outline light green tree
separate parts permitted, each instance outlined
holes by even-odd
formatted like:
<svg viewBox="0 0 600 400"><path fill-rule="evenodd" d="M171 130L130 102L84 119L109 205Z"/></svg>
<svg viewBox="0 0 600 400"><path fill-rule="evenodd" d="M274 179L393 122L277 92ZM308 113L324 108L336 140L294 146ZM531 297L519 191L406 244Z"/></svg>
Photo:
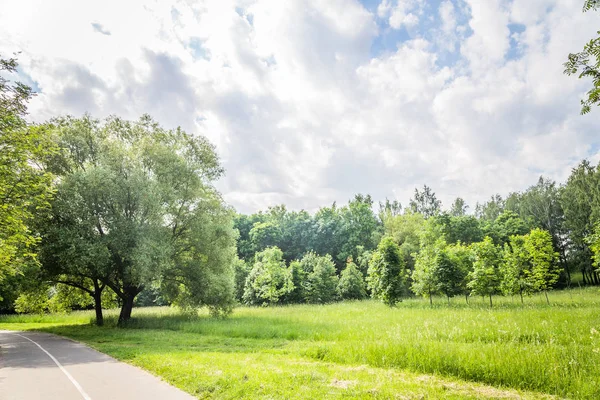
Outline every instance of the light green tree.
<svg viewBox="0 0 600 400"><path fill-rule="evenodd" d="M525 236L524 246L529 256L529 260L531 264L531 285L534 290L544 292L548 305L549 303L548 295L547 291L557 282L560 275L560 269L557 264L558 258L558 253L554 251L552 243L552 237L548 231L535 228L529 234Z"/></svg>
<svg viewBox="0 0 600 400"><path fill-rule="evenodd" d="M357 300L364 299L366 296L365 282L362 274L351 258L348 258L346 268L342 271L337 288L338 295L341 299L348 300Z"/></svg>
<svg viewBox="0 0 600 400"><path fill-rule="evenodd" d="M412 274L412 282L411 289L416 295L428 296L430 304L432 304L432 296L439 293L441 288L441 282L438 269L442 248L446 243L441 240L433 244L427 244L422 247L419 253L415 254L415 268Z"/></svg>
<svg viewBox="0 0 600 400"><path fill-rule="evenodd" d="M382 300L387 305L392 306L399 302L407 292L406 275L407 275L404 262L398 246L392 237L384 237L379 244L369 263L367 282L372 297Z"/></svg>
<svg viewBox="0 0 600 400"><path fill-rule="evenodd" d="M18 274L25 264L36 262L36 246L39 241L39 235L31 228L34 217L48 207L52 192L51 186L53 178L43 167L44 160L52 155L55 149L47 131L40 127L28 126L24 118L27 112L27 104L33 95L31 88L21 83L12 83L7 79L10 74L15 73L18 65L15 59L4 59L0 56L0 280L7 276Z"/></svg>
<svg viewBox="0 0 600 400"><path fill-rule="evenodd" d="M473 243L470 247L473 254L473 269L469 274L469 281L467 286L473 294L489 297L490 308L492 305L492 296L498 293L500 288L500 274L499 270L500 260L499 250L490 237L485 237L482 242Z"/></svg>
<svg viewBox="0 0 600 400"><path fill-rule="evenodd" d="M467 304L470 292L468 287L469 275L473 269L473 258L471 249L466 245L460 242L459 242L446 246L446 253L453 265L453 280L447 283L456 294L461 293L465 295L465 299Z"/></svg>
<svg viewBox="0 0 600 400"><path fill-rule="evenodd" d="M597 273L600 273L600 224L596 224L594 227L593 232L585 238L586 243L588 244L592 253L593 265L597 270Z"/></svg>
<svg viewBox="0 0 600 400"><path fill-rule="evenodd" d="M505 244L502 254L501 274L502 278L501 283L501 289L504 294L510 295L519 294L523 304L523 296L531 294L533 291L531 276L531 270L530 257L525 245L525 236L519 235L515 235L510 237L509 243Z"/></svg>
<svg viewBox="0 0 600 400"><path fill-rule="evenodd" d="M246 281L244 294L243 298L245 303L251 305L265 305L276 304L285 296L292 292L294 289L291 270L287 268L283 259L283 253L278 247L270 247L255 254L255 261Z"/></svg>

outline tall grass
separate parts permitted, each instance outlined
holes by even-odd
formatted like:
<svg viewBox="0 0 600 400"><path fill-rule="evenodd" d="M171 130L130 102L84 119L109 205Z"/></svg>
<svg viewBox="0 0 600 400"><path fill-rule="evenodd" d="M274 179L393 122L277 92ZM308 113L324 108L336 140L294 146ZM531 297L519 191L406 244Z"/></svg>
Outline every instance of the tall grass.
<svg viewBox="0 0 600 400"><path fill-rule="evenodd" d="M403 369L452 377L504 387L536 391L574 398L600 399L600 324L600 289L588 288L550 293L551 304L547 305L542 297L528 298L523 306L518 299L498 298L492 310L484 299L471 299L468 305L461 299L436 299L433 307L421 299L409 299L393 309L373 301L339 303L325 306L303 305L267 308L240 308L228 319L213 319L204 314L192 317L168 308L134 310L134 317L126 329L81 327L52 330L85 340L86 329L90 335L111 334L123 341L126 336L140 342L142 336L134 334L146 332L145 341L161 332L162 337L177 341L179 349L192 348L201 341L213 351L254 352L274 352L343 365L367 365L379 368ZM16 322L46 323L50 317L0 317L0 327L7 327ZM63 325L82 323L85 313L57 317ZM110 326L116 315L107 317Z"/></svg>

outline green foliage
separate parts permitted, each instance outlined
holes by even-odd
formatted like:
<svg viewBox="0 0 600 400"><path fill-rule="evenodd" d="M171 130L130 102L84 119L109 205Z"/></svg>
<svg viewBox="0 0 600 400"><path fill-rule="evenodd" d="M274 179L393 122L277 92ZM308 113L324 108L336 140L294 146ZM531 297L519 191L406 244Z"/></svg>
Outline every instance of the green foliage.
<svg viewBox="0 0 600 400"><path fill-rule="evenodd" d="M559 278L560 272L557 263L558 255L554 250L552 244L552 239L550 233L541 229L533 229L525 238L524 247L528 254L531 265L531 285L535 291L546 291L552 288Z"/></svg>
<svg viewBox="0 0 600 400"><path fill-rule="evenodd" d="M384 237L379 244L369 263L367 283L373 297L381 300L387 305L392 306L399 302L407 292L406 281L406 274L405 265L399 248L392 237Z"/></svg>
<svg viewBox="0 0 600 400"><path fill-rule="evenodd" d="M600 347L598 312L600 305L600 292L596 287L555 292L552 305L543 304L538 298L527 299L524 307L508 298L497 299L494 309L487 309L478 297L471 299L471 304L437 302L433 308L420 298L408 298L392 310L375 301L347 302L325 305L301 305L275 308L241 307L228 319L211 319L204 313L192 318L168 307L138 309L130 323L131 329L113 328L118 313L107 311L107 327L98 328L89 325L92 312L44 315L0 315L0 329L49 331L87 344L118 359L142 368L197 397L210 399L257 398L313 399L332 398L412 398L421 396L428 399L547 399L551 398L596 399L600 397L600 365L597 352Z"/></svg>
<svg viewBox="0 0 600 400"><path fill-rule="evenodd" d="M600 104L600 36L597 36L585 44L583 50L577 53L570 53L568 56L568 61L564 63L564 73L568 75L578 74L578 78L591 78L592 82L592 87L587 93L587 98L581 100L581 114L586 114L590 112L592 106ZM599 0L584 0L583 12L599 9ZM600 30L596 33L600 35Z"/></svg>
<svg viewBox="0 0 600 400"><path fill-rule="evenodd" d="M307 275L305 283L305 296L308 303L330 303L336 299L338 282L339 281L334 263L330 255L317 257L311 272Z"/></svg>
<svg viewBox="0 0 600 400"><path fill-rule="evenodd" d="M505 244L502 255L501 274L502 278L501 285L501 289L503 293L509 295L520 294L522 302L524 294L530 294L534 291L531 285L531 266L529 262L529 255L525 247L525 236L511 236L509 243Z"/></svg>
<svg viewBox="0 0 600 400"><path fill-rule="evenodd" d="M428 296L431 302L432 296L436 294L440 291L440 277L438 271L438 267L440 259L440 254L443 250L444 242L440 239L437 243L425 245L421 249L419 253L415 255L415 268L412 274L412 283L411 288L414 293L418 295Z"/></svg>
<svg viewBox="0 0 600 400"><path fill-rule="evenodd" d="M461 217L465 216L469 207L466 203L461 197L457 197L454 201L451 207L450 211L450 215L454 217Z"/></svg>
<svg viewBox="0 0 600 400"><path fill-rule="evenodd" d="M378 221L372 209L373 201L369 195L364 196L359 194L349 202L347 206L341 209L342 229L341 234L344 239L344 243L342 244L340 253L335 255L340 265L349 257L358 258L357 246L363 246L367 249L373 249L377 243L375 237L378 226Z"/></svg>
<svg viewBox="0 0 600 400"><path fill-rule="evenodd" d="M283 298L294 290L294 285L292 277L292 271L286 267L283 257L283 253L278 247L269 247L255 255L255 261L246 281L243 299L246 304L253 305L266 305L278 303Z"/></svg>
<svg viewBox="0 0 600 400"><path fill-rule="evenodd" d="M493 239L494 243L501 246L509 242L511 236L516 235L522 235L528 232L527 224L514 212L507 210L503 210L493 222L487 222L483 227L483 233L487 236Z"/></svg>
<svg viewBox="0 0 600 400"><path fill-rule="evenodd" d="M400 247L401 254L407 269L410 270L414 269L414 259L411 255L418 253L420 246L420 238L421 232L424 228L425 220L421 214L409 212L404 214L389 218L384 221L384 234L393 238Z"/></svg>
<svg viewBox="0 0 600 400"><path fill-rule="evenodd" d="M294 289L283 298L283 302L287 304L302 303L306 301L306 282L308 274L304 268L306 266L303 263L297 260L295 260L290 263L289 268L291 272Z"/></svg>
<svg viewBox="0 0 600 400"><path fill-rule="evenodd" d="M250 268L244 260L237 258L234 263L234 268L235 290L235 297L238 302L242 302L245 286L246 280L250 272Z"/></svg>
<svg viewBox="0 0 600 400"><path fill-rule="evenodd" d="M452 265L451 270L443 273L448 275L451 277L446 282L442 282L442 291L445 293L452 293L457 294L461 293L468 297L469 291L467 285L469 281L469 275L473 269L473 258L471 250L468 245L459 242L454 244L449 245L445 248L445 252Z"/></svg>
<svg viewBox="0 0 600 400"><path fill-rule="evenodd" d="M33 95L32 89L20 83L12 83L5 77L16 72L18 65L16 59L4 59L0 57L0 265L0 281L6 277L17 274L24 264L36 262L36 246L39 241L39 237L32 227L34 217L39 217L47 206L52 194L51 186L53 177L43 167L43 161L54 153L55 147L49 137L47 130L33 126L28 126L24 120L27 110L27 103Z"/></svg>
<svg viewBox="0 0 600 400"><path fill-rule="evenodd" d="M15 301L15 310L17 313L38 314L42 314L48 310L48 294L44 291L39 291L35 292L22 293Z"/></svg>
<svg viewBox="0 0 600 400"><path fill-rule="evenodd" d="M470 215L456 216L452 216L446 213L443 213L435 218L436 222L442 226L442 231L447 242L447 243L452 244L459 242L466 244L469 244L481 241L484 236L479 220L475 217Z"/></svg>
<svg viewBox="0 0 600 400"><path fill-rule="evenodd" d="M564 227L568 235L569 244L567 248L571 260L575 262L583 274L584 283L594 283L593 278L599 278L594 273L594 268L592 264L592 253L585 239L593 232L595 224L600 221L600 195L597 189L600 185L600 170L585 159L573 170L562 190L560 200L564 215Z"/></svg>
<svg viewBox="0 0 600 400"><path fill-rule="evenodd" d="M586 239L587 244L588 244L593 255L593 264L596 268L599 273L600 271L600 224L596 224L594 228L593 233L587 236Z"/></svg>
<svg viewBox="0 0 600 400"><path fill-rule="evenodd" d="M499 269L500 261L499 250L490 237L485 237L482 242L474 243L470 246L473 254L473 268L469 275L469 281L467 286L473 294L484 296L489 296L491 307L492 303L492 295L497 294L500 288L500 276Z"/></svg>
<svg viewBox="0 0 600 400"><path fill-rule="evenodd" d="M135 297L146 287L160 284L166 298L186 308L207 306L216 313L227 313L233 305L233 268L236 233L233 228L231 210L225 206L212 184L223 172L213 147L204 137L188 134L179 129L166 131L146 115L135 123L114 117L102 122L86 117L81 119L67 118L56 119L46 126L56 136L61 152L48 162L49 168L61 177L57 188L57 202L48 231L56 238L65 237L50 252L57 261L44 266L50 275L65 275L72 279L98 278L118 295L123 303L121 321L129 318ZM85 257L80 257L70 249L94 249ZM66 263L61 260L75 261Z"/></svg>
<svg viewBox="0 0 600 400"><path fill-rule="evenodd" d="M346 268L342 271L337 288L338 295L341 299L348 300L360 300L366 298L366 291L365 282L363 278L363 275L350 257L347 262Z"/></svg>
<svg viewBox="0 0 600 400"><path fill-rule="evenodd" d="M504 210L505 206L505 201L500 194L495 194L486 202L482 204L477 203L476 206L475 213L476 217L484 221L491 222L497 219Z"/></svg>
<svg viewBox="0 0 600 400"><path fill-rule="evenodd" d="M414 197L410 201L410 208L413 213L418 213L422 215L425 219L439 214L441 210L441 201L437 199L435 193L426 185L423 186L423 191L419 191L416 187L415 190Z"/></svg>

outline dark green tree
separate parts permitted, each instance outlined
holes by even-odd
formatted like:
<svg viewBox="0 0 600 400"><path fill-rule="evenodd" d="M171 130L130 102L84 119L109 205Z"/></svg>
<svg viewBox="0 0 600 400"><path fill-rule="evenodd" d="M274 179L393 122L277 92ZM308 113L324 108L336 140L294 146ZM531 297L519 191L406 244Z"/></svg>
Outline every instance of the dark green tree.
<svg viewBox="0 0 600 400"><path fill-rule="evenodd" d="M360 300L366 298L366 289L363 275L350 257L347 262L346 268L342 271L337 288L338 297L345 300Z"/></svg>
<svg viewBox="0 0 600 400"><path fill-rule="evenodd" d="M400 249L392 237L384 237L379 244L369 263L369 267L367 281L372 297L382 300L387 305L392 306L399 302L407 292L407 275L403 258L400 252Z"/></svg>

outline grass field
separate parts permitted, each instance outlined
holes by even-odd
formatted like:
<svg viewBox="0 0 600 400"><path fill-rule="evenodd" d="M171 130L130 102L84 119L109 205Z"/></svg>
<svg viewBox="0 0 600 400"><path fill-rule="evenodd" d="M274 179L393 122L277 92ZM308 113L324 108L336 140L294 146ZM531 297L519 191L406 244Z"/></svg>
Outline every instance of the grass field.
<svg viewBox="0 0 600 400"><path fill-rule="evenodd" d="M450 304L439 298L431 308L426 300L410 299L391 309L372 301L339 303L325 306L297 306L266 308L238 308L228 319L214 319L203 314L193 318L169 308L135 309L134 318L126 329L114 328L115 311L108 311L108 327L98 328L90 325L91 312L78 312L62 315L0 317L0 329L36 329L60 334L86 343L117 358L144 368L200 398L231 399L240 398L541 398L553 396L580 399L600 399L600 322L600 291L597 287L551 293L549 307L542 297L528 298L524 307L516 298L496 298L494 308L490 310L486 300L472 298L468 306L460 299L453 299Z"/></svg>

